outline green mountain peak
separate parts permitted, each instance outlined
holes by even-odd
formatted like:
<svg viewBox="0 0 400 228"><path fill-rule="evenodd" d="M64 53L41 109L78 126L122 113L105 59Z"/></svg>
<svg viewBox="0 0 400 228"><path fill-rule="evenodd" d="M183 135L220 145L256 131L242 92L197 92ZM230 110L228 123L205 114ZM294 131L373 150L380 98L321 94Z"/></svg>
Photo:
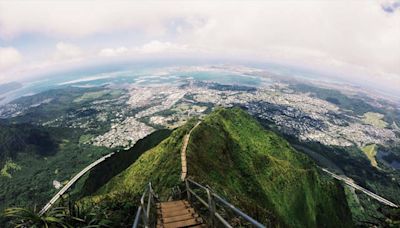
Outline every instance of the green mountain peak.
<svg viewBox="0 0 400 228"><path fill-rule="evenodd" d="M352 227L351 216L343 189L339 183L319 172L315 164L304 155L292 148L286 140L274 133L265 129L255 120L239 108L231 109L217 109L202 120L200 125L192 131L187 148L188 177L198 182L209 186L236 206L263 223L281 227ZM156 192L164 199L168 198L171 188L180 184L181 160L180 154L184 136L194 127L198 120L191 120L183 126L178 128L167 138L157 145L140 156L133 164L106 183L94 194L81 200L81 202L105 205L110 209L110 202L116 204L127 200L126 196L133 201L138 199L147 183L151 181ZM117 213L127 213L119 208Z"/></svg>

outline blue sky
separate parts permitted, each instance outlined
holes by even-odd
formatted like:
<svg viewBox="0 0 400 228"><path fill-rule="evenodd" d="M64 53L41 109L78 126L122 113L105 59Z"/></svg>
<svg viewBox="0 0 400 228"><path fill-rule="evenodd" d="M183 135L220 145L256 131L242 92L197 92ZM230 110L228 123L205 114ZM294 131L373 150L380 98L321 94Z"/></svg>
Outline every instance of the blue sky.
<svg viewBox="0 0 400 228"><path fill-rule="evenodd" d="M67 69L98 62L135 60L143 58L162 57L168 58L181 57L195 58L197 56L226 59L235 58L279 63L304 67L327 72L340 78L358 80L393 89L400 86L400 1L289 1L0 1L0 82L19 80L61 69Z"/></svg>

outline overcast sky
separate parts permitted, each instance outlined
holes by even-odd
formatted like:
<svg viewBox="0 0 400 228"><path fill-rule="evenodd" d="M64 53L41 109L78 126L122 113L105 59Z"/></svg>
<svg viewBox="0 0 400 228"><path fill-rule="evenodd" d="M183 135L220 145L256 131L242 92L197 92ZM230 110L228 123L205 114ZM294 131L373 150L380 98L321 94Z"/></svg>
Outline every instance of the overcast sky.
<svg viewBox="0 0 400 228"><path fill-rule="evenodd" d="M327 1L167 1L49 1L0 1L0 82L16 80L32 75L37 72L46 72L57 68L77 66L90 62L158 56L174 57L178 55L192 57L201 55L225 58L237 57L296 65L329 72L338 76L373 82L380 86L391 88L400 87L400 1Z"/></svg>

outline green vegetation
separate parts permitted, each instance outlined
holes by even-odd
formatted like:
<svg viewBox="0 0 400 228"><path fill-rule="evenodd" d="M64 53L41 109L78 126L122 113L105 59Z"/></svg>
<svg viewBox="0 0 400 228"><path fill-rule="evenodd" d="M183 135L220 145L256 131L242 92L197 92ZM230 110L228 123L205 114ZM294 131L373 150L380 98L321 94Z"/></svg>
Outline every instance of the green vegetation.
<svg viewBox="0 0 400 228"><path fill-rule="evenodd" d="M314 86L306 84L295 84L291 86L294 90L307 93L312 92L315 96L319 98L327 101L336 105L344 110L350 110L358 115L363 115L364 113L373 111L379 113L383 111L365 102L369 99L366 97L360 97L354 96L351 97L344 94L337 90L331 89L327 89Z"/></svg>
<svg viewBox="0 0 400 228"><path fill-rule="evenodd" d="M81 135L79 139L79 144L84 144L90 142L90 140L95 136L91 134L83 134L85 135Z"/></svg>
<svg viewBox="0 0 400 228"><path fill-rule="evenodd" d="M194 124L194 120L190 122L174 131L171 135L155 147L149 150L137 159L135 163L134 163L125 170L113 178L96 192L92 198L96 201L100 201L106 195L111 196L119 192L128 192L134 195L137 194L141 194L145 186L148 182L152 182L155 190L158 192L161 197L167 197L171 188L179 184L180 170L180 150L183 137L191 128Z"/></svg>
<svg viewBox="0 0 400 228"><path fill-rule="evenodd" d="M88 129L86 133L97 135L103 134L109 130L111 123L109 117L116 113L115 109L119 109L124 103L124 98L119 99L124 94L124 90L114 89L110 89L102 87L89 88L63 87L59 89L50 90L31 96L20 98L12 102L21 107L30 107L24 111L22 115L7 119L10 123L25 123L50 126L75 127L80 125L84 126ZM30 108L31 104L39 104L45 100L49 102ZM103 103L100 104L94 104L95 101ZM117 103L114 99L118 100Z"/></svg>
<svg viewBox="0 0 400 228"><path fill-rule="evenodd" d="M312 93L312 95L320 99L325 100L336 105L342 109L348 111L350 111L357 115L362 116L366 113L374 113L373 122L379 126L383 126L383 122L388 123L400 123L400 110L396 109L394 104L385 100L373 100L372 98L358 94L356 95L346 95L339 91L334 89L328 89L302 83L296 84L288 83L291 84L291 88L297 91L307 93ZM376 118L379 114L383 115L382 120L377 122ZM370 104L379 103L379 106Z"/></svg>
<svg viewBox="0 0 400 228"><path fill-rule="evenodd" d="M2 176L10 178L12 177L10 173L12 170L16 171L21 170L21 167L15 163L10 160L7 160L3 168L1 169L0 174Z"/></svg>
<svg viewBox="0 0 400 228"><path fill-rule="evenodd" d="M148 150L159 144L163 140L170 135L171 131L169 130L158 130L140 140L131 148L127 150L123 150L118 152L108 159L95 167L89 172L88 178L87 178L77 194L81 196L86 196L92 194L98 190L102 186L110 180L111 178L120 173L130 166L132 163L136 161L138 157Z"/></svg>
<svg viewBox="0 0 400 228"><path fill-rule="evenodd" d="M68 87L60 89L49 90L32 96L22 97L11 102L18 104L24 107L29 107L30 105L39 103L47 99L52 100L48 103L29 109L24 115L13 118L12 119L13 122L24 123L42 123L53 120L80 107L80 105L72 101L80 97L85 93L88 92L102 91L105 88L86 88Z"/></svg>
<svg viewBox="0 0 400 228"><path fill-rule="evenodd" d="M80 129L46 128L47 129L23 125L13 126L8 124L6 128L1 128L1 130L9 129L12 132L5 135L14 137L8 137L0 142L9 142L0 145L8 151L13 152L4 161L1 167L9 173L11 171L8 167L20 167L20 170L11 173L12 179L4 175L0 175L0 212L9 207L24 207L43 206L57 191L52 184L53 180L57 180L63 182L69 179L83 168L103 155L109 153L110 149L86 145L82 145L78 143L79 137L82 134ZM4 219L0 213L0 226L3 227ZM13 163L19 164L15 166L10 163L11 158ZM47 140L49 141L40 141L40 139ZM15 128L19 130L14 132Z"/></svg>
<svg viewBox="0 0 400 228"><path fill-rule="evenodd" d="M101 91L87 92L85 93L81 96L73 100L73 102L77 102L75 103L90 101L105 97L106 98L110 99L118 97L122 95L124 91L120 90L99 90Z"/></svg>
<svg viewBox="0 0 400 228"><path fill-rule="evenodd" d="M220 109L206 117L200 126L194 130L188 148L188 159L189 175L196 180L209 185L218 192L222 194L232 202L250 213L263 222L276 226L305 227L336 226L346 227L352 224L343 190L338 183L320 175L315 166L307 157L296 151L283 139L274 133L263 129L259 124L247 114L239 109L228 110Z"/></svg>
<svg viewBox="0 0 400 228"><path fill-rule="evenodd" d="M57 149L57 142L51 134L45 129L41 127L35 126L28 124L15 124L9 125L0 123L0 167L4 165L7 160L12 159L14 160L18 155L20 153L27 153L45 156L51 155L55 153Z"/></svg>
<svg viewBox="0 0 400 228"><path fill-rule="evenodd" d="M7 207L42 206L57 192L52 183L55 179L64 184L74 175L86 166L100 157L111 152L111 149L84 144L93 136L101 134L109 130L110 122L108 116L101 120L96 119L98 112L97 106L105 113L110 113L118 106L111 100L120 97L124 91L117 89L110 89L102 87L90 88L63 87L58 89L50 90L32 96L22 97L12 102L22 108L23 114L0 121L0 167L2 171L0 177L0 211ZM89 94L97 94L102 94L101 99L108 104L99 105L92 105ZM4 227L4 218L0 212L0 227ZM85 95L86 100L81 102L74 102L75 99L81 98ZM19 165L6 164L8 160ZM42 126L48 124L56 127ZM78 127L85 125L86 129ZM30 107L26 111L23 107ZM121 105L125 103L120 99ZM20 170L13 169L19 167Z"/></svg>
<svg viewBox="0 0 400 228"><path fill-rule="evenodd" d="M11 220L11 225L14 227L28 227L32 228L53 227L63 227L67 228L84 227L109 227L110 220L105 219L108 215L101 211L96 211L96 207L86 208L73 204L69 202L67 206L53 208L47 213L41 216L36 209L17 208L9 208L5 210L4 215Z"/></svg>
<svg viewBox="0 0 400 228"><path fill-rule="evenodd" d="M370 161L372 166L375 167L379 166L378 165L376 159L377 150L377 146L376 144L372 144L361 148L362 152L363 151Z"/></svg>
<svg viewBox="0 0 400 228"><path fill-rule="evenodd" d="M363 118L364 119L362 119L365 124L367 124L380 128L385 128L389 125L383 120L384 116L383 114L371 112L366 112L368 113L364 113Z"/></svg>
<svg viewBox="0 0 400 228"><path fill-rule="evenodd" d="M339 183L324 175L320 175L314 164L307 157L291 148L285 140L273 133L265 130L247 114L239 109L220 109L207 116L202 123L192 133L187 152L189 172L190 177L202 183L210 186L237 206L264 223L280 227L305 227L336 226L347 227L352 226L351 218L344 192ZM177 129L157 146L151 149L138 158L132 165L114 177L91 196L87 196L80 201L82 205L89 205L93 204L106 208L111 204L126 204L126 198L139 198L146 184L151 181L155 190L162 199L167 199L171 188L181 184L179 179L181 170L180 153L183 137L194 125L197 121L191 120L185 125ZM134 211L135 205L128 205L124 209L113 207L113 218L125 220L126 210ZM132 212L127 224L134 218Z"/></svg>
<svg viewBox="0 0 400 228"><path fill-rule="evenodd" d="M299 150L309 154L307 151L311 151L321 157L322 162L317 162L324 167L329 167L330 170L333 170L337 173L343 174L353 179L358 184L380 195L393 202L400 202L399 185L400 187L400 171L385 167L378 159L377 161L379 165L380 169L377 169L372 166L371 162L362 150L356 146L350 147L326 146L319 143L311 142L300 142L295 137L285 136L293 145L300 145L308 150ZM382 212L386 207L362 193L356 192L360 204L355 207L359 211L355 213L362 214L362 216L354 216L354 204L354 200L349 200L349 205L352 211L354 222L357 224L361 224L364 226L373 224L377 224L378 227L383 227L387 226L387 222L385 220L385 216ZM392 153L389 154L397 157L398 150L397 146L389 149ZM361 207L363 208L363 213L358 209ZM378 149L378 145L374 148ZM330 162L323 162L327 160ZM333 165L328 165L332 163Z"/></svg>

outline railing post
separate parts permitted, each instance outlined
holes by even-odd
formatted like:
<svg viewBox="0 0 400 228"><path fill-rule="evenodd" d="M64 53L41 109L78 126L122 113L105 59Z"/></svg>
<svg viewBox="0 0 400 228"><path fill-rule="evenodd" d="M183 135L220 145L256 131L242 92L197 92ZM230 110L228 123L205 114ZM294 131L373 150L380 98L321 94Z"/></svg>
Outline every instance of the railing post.
<svg viewBox="0 0 400 228"><path fill-rule="evenodd" d="M215 202L211 193L210 189L207 186L207 193L209 209L210 217L210 223L211 227L216 227L215 221L215 217L216 207Z"/></svg>
<svg viewBox="0 0 400 228"><path fill-rule="evenodd" d="M141 206L143 209L142 218L143 222L145 225L145 227L149 227L147 226L148 222L148 219L145 211L144 211L146 207L145 206L143 201L141 202Z"/></svg>
<svg viewBox="0 0 400 228"><path fill-rule="evenodd" d="M190 189L189 184L187 179L185 179L185 183L186 187L187 196L189 203L191 200L191 194L189 190Z"/></svg>
<svg viewBox="0 0 400 228"><path fill-rule="evenodd" d="M146 216L147 220L145 224L145 227L148 228L150 227L150 213L152 201L152 189L151 182L149 182L148 187L148 195L149 193L147 205Z"/></svg>

